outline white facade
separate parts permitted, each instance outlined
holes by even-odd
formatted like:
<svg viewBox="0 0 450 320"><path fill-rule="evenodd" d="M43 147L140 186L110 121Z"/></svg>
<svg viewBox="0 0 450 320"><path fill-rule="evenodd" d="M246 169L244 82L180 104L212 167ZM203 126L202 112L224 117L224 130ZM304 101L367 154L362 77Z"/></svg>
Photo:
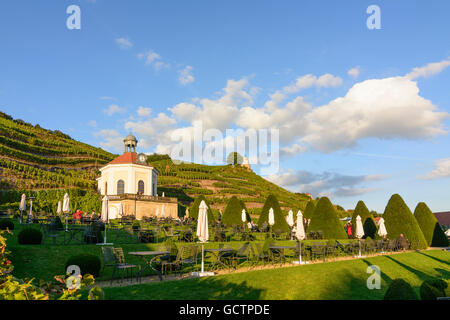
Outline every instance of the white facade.
<svg viewBox="0 0 450 320"><path fill-rule="evenodd" d="M153 167L144 165L129 163L125 164L109 164L100 169L101 177L97 179L98 185L98 190L101 195L117 195L121 193L130 194L137 194L139 190L139 182L143 188L143 195L153 196L157 196L157 179L158 171ZM123 183L124 188L123 192L119 192L120 183Z"/></svg>

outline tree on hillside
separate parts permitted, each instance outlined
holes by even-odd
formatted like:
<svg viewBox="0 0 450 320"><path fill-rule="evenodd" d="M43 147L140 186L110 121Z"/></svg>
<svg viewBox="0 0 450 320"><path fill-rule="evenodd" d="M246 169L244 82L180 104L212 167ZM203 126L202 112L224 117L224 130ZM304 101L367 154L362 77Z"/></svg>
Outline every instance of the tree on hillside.
<svg viewBox="0 0 450 320"><path fill-rule="evenodd" d="M374 219L372 215L367 207L363 201L359 201L353 213L352 218L352 224L353 230L356 230L356 218L358 215L361 217L361 221L363 225L364 232L366 237L374 238L376 231L376 226L374 222ZM372 221L366 223L367 219L371 219Z"/></svg>
<svg viewBox="0 0 450 320"><path fill-rule="evenodd" d="M434 215L429 208L425 203L421 202L417 206L414 213L414 216L418 223L422 231L427 242L428 246L437 247L448 247L449 243L448 239Z"/></svg>
<svg viewBox="0 0 450 320"><path fill-rule="evenodd" d="M246 208L245 207L244 203L235 196L231 197L223 213L222 220L223 223L228 226L241 226L243 225L242 218L242 210ZM247 222L248 220L248 212L247 214Z"/></svg>
<svg viewBox="0 0 450 320"><path fill-rule="evenodd" d="M397 239L401 233L409 240L412 249L420 249L427 248L427 244L424 235L412 213L400 195L396 194L392 196L387 205L383 215L387 232L387 237L390 239Z"/></svg>
<svg viewBox="0 0 450 320"><path fill-rule="evenodd" d="M281 209L279 203L277 199L274 195L269 195L265 202L260 215L258 222L258 227L261 228L265 221L268 225L268 221L269 211L271 207L274 212L274 217L275 223L272 228L273 231L278 230L285 232L287 232L290 230L289 226L286 221Z"/></svg>
<svg viewBox="0 0 450 320"><path fill-rule="evenodd" d="M242 155L241 155L237 152L230 152L230 153L227 157L227 164L232 165L239 165L243 163L243 159Z"/></svg>
<svg viewBox="0 0 450 320"><path fill-rule="evenodd" d="M312 200L308 202L304 213L303 216L306 219L311 219L316 208L314 200Z"/></svg>
<svg viewBox="0 0 450 320"><path fill-rule="evenodd" d="M205 201L206 205L208 206L208 211L207 209L208 215L208 223L210 224L214 222L215 222L215 218L211 208L209 202L204 195L200 195L199 197L195 199L193 204L189 211L189 216L196 220L197 220L198 217L199 207L202 200Z"/></svg>
<svg viewBox="0 0 450 320"><path fill-rule="evenodd" d="M313 215L310 223L307 229L307 233L314 231L321 231L325 239L348 239L342 224L338 217L335 209L331 202L327 197L323 197L318 202Z"/></svg>

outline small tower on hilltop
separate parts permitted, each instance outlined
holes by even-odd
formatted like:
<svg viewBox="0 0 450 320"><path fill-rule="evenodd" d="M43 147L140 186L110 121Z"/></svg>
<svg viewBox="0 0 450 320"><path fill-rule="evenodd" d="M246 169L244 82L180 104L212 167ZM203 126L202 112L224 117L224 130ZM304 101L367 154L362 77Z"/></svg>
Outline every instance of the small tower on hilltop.
<svg viewBox="0 0 450 320"><path fill-rule="evenodd" d="M248 171L251 171L251 166L249 162L249 160L246 156L245 158L244 156L242 166L246 168L247 168Z"/></svg>

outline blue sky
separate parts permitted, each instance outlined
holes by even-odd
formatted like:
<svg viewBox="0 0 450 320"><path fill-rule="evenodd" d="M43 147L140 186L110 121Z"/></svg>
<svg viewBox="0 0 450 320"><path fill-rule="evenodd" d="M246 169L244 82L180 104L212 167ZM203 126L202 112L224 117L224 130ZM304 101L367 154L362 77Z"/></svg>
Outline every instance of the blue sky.
<svg viewBox="0 0 450 320"><path fill-rule="evenodd" d="M30 1L17 0L0 3L0 110L29 122L68 133L74 138L116 153L122 152L121 138L132 131L141 141L139 150L145 152L164 151L171 147L170 133L177 129L188 131L194 118L200 118L214 128L275 128L280 130L282 154L280 171L267 177L291 190L329 196L335 202L352 209L360 198L372 209L382 212L392 193L400 193L412 209L423 200L435 211L450 210L449 190L450 166L448 126L450 109L450 47L448 14L450 5L448 1L306 1L120 1L116 0ZM368 30L366 8L374 3L381 8L381 30ZM73 4L81 7L81 30L68 30L66 8Z"/></svg>

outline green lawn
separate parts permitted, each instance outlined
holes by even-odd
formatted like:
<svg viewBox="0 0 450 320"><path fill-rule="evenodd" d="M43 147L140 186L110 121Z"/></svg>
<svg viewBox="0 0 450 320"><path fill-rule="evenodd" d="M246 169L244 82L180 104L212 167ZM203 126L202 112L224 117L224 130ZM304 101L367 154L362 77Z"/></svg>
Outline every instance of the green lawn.
<svg viewBox="0 0 450 320"><path fill-rule="evenodd" d="M418 289L422 282L428 278L439 277L450 279L450 253L436 250L404 253L386 256L381 256L364 259L341 261L285 268L245 272L198 279L191 279L136 285L124 287L104 288L106 299L137 299L141 300L166 299L309 299L356 299L373 300L382 299L390 282L397 278L403 278L411 284L418 294ZM369 275L366 271L368 266L373 264L380 267L382 274L381 289L369 290L365 284Z"/></svg>

